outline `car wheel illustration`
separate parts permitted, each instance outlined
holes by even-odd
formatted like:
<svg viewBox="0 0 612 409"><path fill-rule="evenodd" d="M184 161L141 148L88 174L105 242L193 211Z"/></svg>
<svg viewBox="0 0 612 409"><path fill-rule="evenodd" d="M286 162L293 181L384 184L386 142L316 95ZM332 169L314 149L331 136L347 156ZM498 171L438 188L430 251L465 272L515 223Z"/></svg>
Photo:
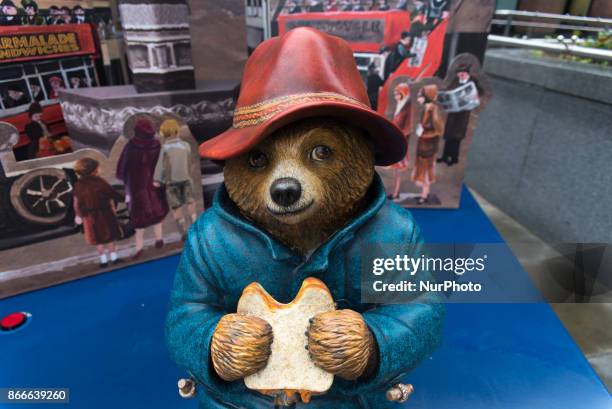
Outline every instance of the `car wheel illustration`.
<svg viewBox="0 0 612 409"><path fill-rule="evenodd" d="M17 179L11 187L10 196L11 203L17 213L27 221L34 224L47 226L61 224L72 210L73 196L73 183L67 174L63 170L52 168L43 168L26 173Z"/></svg>

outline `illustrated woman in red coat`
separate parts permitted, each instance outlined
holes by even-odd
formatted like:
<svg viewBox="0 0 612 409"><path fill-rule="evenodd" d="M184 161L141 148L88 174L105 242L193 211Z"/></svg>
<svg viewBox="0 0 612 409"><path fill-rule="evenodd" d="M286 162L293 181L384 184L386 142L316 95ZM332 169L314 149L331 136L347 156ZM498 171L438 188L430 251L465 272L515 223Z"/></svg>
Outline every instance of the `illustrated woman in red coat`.
<svg viewBox="0 0 612 409"><path fill-rule="evenodd" d="M128 207L131 223L136 230L135 238L136 242L136 248L133 259L138 259L143 251L145 229L152 226L155 238L155 247L159 249L164 245L162 237L162 222L169 210L164 190L154 186L154 172L161 148L161 144L155 137L155 131L152 124L149 120L142 118L137 121L134 131L134 135L125 146L118 162L116 174L117 178L124 182L126 187Z"/></svg>
<svg viewBox="0 0 612 409"><path fill-rule="evenodd" d="M406 144L408 144L411 130L411 118L410 89L408 83L399 83L394 90L394 98L396 102L396 107L393 119L394 124L400 128L406 139ZM388 169L394 169L394 189L391 195L387 195L389 199L395 200L399 199L402 173L408 169L409 163L409 154L407 149L404 159L388 167Z"/></svg>

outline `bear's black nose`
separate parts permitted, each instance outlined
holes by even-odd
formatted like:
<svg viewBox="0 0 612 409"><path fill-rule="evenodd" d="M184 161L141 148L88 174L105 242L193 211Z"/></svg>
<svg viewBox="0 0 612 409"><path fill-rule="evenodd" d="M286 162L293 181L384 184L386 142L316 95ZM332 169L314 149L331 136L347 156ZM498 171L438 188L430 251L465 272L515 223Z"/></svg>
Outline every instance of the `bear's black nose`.
<svg viewBox="0 0 612 409"><path fill-rule="evenodd" d="M300 182L294 178L284 177L286 178L279 178L273 182L270 188L270 194L273 201L280 206L287 207L298 201L301 195L302 188Z"/></svg>

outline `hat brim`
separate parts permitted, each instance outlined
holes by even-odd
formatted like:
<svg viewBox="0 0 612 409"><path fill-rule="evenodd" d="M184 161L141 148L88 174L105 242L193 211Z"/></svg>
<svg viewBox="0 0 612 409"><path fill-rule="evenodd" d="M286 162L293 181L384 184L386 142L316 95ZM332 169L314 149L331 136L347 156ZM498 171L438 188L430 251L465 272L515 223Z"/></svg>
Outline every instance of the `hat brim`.
<svg viewBox="0 0 612 409"><path fill-rule="evenodd" d="M375 151L375 164L379 166L387 166L402 160L405 156L407 149L406 139L400 129L394 124L376 112L363 106L339 101L317 101L289 108L260 124L248 127L240 128L232 127L215 137L202 143L199 148L199 153L202 157L217 161L222 161L242 154L248 151L264 138L284 126L301 119L321 116L337 118L366 131Z"/></svg>

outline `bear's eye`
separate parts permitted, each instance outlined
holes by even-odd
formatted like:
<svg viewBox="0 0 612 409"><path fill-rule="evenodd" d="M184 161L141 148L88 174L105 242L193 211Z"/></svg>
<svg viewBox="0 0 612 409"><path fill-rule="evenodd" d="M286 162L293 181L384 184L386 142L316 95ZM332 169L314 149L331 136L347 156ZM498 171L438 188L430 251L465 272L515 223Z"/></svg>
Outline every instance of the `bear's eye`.
<svg viewBox="0 0 612 409"><path fill-rule="evenodd" d="M249 153L249 165L254 168L262 168L264 167L268 164L268 160L266 156L263 152L259 151L253 151Z"/></svg>
<svg viewBox="0 0 612 409"><path fill-rule="evenodd" d="M317 161L322 161L327 159L331 156L332 152L330 148L326 146L322 145L318 145L311 151L310 158Z"/></svg>

